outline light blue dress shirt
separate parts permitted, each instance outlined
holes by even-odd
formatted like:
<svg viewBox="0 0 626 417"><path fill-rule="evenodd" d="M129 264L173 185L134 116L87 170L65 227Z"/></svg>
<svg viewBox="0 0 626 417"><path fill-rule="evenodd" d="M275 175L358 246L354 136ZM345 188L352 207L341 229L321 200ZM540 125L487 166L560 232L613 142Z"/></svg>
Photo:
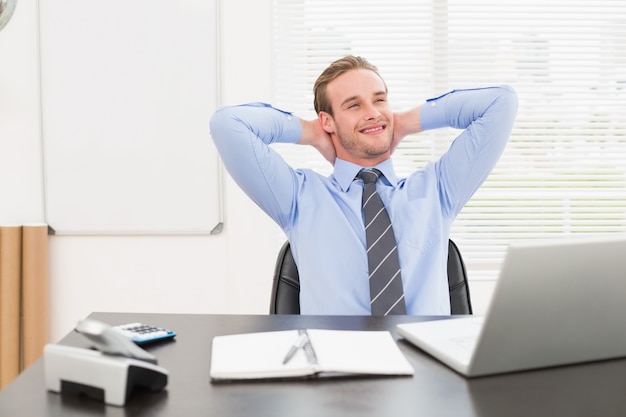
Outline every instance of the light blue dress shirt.
<svg viewBox="0 0 626 417"><path fill-rule="evenodd" d="M300 301L302 314L339 315L370 315L370 301L365 236L361 210L362 181L353 179L362 167L340 159L336 160L333 173L328 178L308 169L293 169L269 145L273 143L295 143L300 139L302 130L299 118L260 102L245 105L219 108L213 116L210 125L212 138L229 173L247 195L283 229L291 243L293 254L298 266L301 285ZM416 171L407 178L397 178L390 158L376 167L385 175L377 182L377 189L389 213L397 240L407 311L411 315L450 315L449 293L447 279L447 253L449 233L453 220L490 173L504 150L517 112L517 96L509 86L495 86L485 88L453 91L427 101L421 109L420 122L424 130L451 126L463 130L439 159Z"/></svg>

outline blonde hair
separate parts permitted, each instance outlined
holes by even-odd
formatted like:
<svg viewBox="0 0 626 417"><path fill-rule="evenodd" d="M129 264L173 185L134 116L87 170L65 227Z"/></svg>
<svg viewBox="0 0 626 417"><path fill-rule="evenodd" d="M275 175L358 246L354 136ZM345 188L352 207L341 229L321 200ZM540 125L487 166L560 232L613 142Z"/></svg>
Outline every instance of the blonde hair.
<svg viewBox="0 0 626 417"><path fill-rule="evenodd" d="M385 85L385 90L387 90L387 86L378 72L377 67L371 64L364 58L357 56L348 55L333 62L323 71L317 79L313 87L314 97L314 106L315 110L318 114L323 111L333 116L332 108L326 94L327 86L329 83L341 75L351 70L360 68L370 70L377 74L381 79Z"/></svg>

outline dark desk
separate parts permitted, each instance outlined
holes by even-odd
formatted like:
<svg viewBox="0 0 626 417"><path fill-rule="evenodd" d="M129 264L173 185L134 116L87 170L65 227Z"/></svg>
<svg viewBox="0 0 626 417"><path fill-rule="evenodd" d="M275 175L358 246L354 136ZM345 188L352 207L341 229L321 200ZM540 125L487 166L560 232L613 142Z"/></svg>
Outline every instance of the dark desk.
<svg viewBox="0 0 626 417"><path fill-rule="evenodd" d="M30 416L173 416L177 417L214 416L268 416L275 417L374 416L379 417L412 415L429 416L524 416L626 416L626 359L468 380L445 367L402 340L398 343L416 371L415 377L373 378L284 382L242 383L213 385L208 381L212 337L223 334L302 328L314 328L391 330L396 338L395 323L418 320L414 317L377 318L373 317L260 316L254 315L191 315L94 313L90 317L112 324L139 321L175 329L178 334L176 341L148 348L170 373L167 389L157 394L141 393L131 398L125 407L107 406L89 399L46 392L42 360L37 361L0 393L0 416L15 417ZM87 347L89 342L82 336L73 332L62 340L62 344Z"/></svg>

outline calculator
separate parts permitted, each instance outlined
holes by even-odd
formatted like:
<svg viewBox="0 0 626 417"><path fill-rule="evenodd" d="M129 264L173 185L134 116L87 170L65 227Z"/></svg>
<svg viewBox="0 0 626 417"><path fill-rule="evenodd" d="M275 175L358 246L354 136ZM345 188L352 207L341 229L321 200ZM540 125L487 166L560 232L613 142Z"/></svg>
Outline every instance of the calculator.
<svg viewBox="0 0 626 417"><path fill-rule="evenodd" d="M135 323L131 323L114 326L112 327L123 334L138 345L142 345L155 342L163 341L174 338L177 332L160 327L137 322Z"/></svg>

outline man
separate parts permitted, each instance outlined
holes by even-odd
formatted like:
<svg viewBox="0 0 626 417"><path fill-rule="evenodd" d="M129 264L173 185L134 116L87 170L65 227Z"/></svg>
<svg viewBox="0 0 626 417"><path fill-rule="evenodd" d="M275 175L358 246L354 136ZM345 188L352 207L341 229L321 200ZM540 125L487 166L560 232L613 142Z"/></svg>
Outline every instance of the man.
<svg viewBox="0 0 626 417"><path fill-rule="evenodd" d="M447 282L447 252L450 227L456 216L493 169L507 143L517 110L517 97L512 89L505 86L453 91L404 112L393 112L387 99L387 87L376 68L361 57L347 56L332 63L320 76L314 85L316 120L304 120L284 111L259 103L218 109L211 119L211 135L229 173L238 184L287 234L299 271L301 287L300 306L302 314L371 315L367 243L361 203L364 181L355 177L364 168L376 167L383 175L376 181L376 188L389 214L397 246L404 296L400 303L410 315L450 315L449 292ZM406 178L396 177L390 156L404 136L447 126L463 130L439 159L416 171ZM271 143L296 143L313 146L335 166L332 175L325 177L311 170L292 168L270 147Z"/></svg>

